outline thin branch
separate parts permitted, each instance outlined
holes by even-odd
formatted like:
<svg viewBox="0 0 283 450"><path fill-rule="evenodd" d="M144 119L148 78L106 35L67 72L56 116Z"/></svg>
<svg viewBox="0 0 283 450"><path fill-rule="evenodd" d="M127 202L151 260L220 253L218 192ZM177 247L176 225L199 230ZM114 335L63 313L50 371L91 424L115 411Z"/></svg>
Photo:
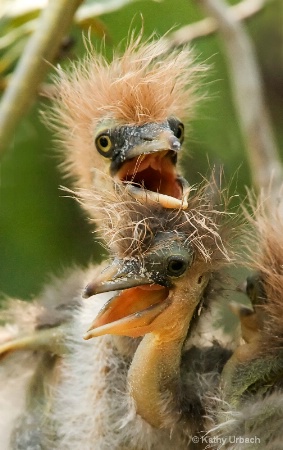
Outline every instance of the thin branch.
<svg viewBox="0 0 283 450"><path fill-rule="evenodd" d="M193 40L207 36L214 33L218 30L218 25L215 19L209 17L181 28L175 32L170 33L168 36L168 46L167 50L179 46L183 45ZM261 10L266 4L266 0L243 0L234 6L230 7L231 12L234 14L235 20L244 20L250 18ZM38 95L43 96L51 97L53 92L53 88L51 84L46 83L38 87ZM10 83L9 77L6 77L0 80L0 91L5 89ZM275 0L269 0L270 2Z"/></svg>
<svg viewBox="0 0 283 450"><path fill-rule="evenodd" d="M38 90L38 85L44 78L50 66L48 63L52 62L59 48L62 39L66 33L72 21L75 12L82 0L50 0L47 7L43 11L38 21L38 25L37 29L31 37L26 46L23 54L12 77L8 87L3 95L0 107L0 156L7 147L20 120L32 103Z"/></svg>
<svg viewBox="0 0 283 450"><path fill-rule="evenodd" d="M207 36L214 33L218 30L218 23L216 19L212 17L207 17L207 18L183 27L169 35L170 46L174 47L178 46L183 45L195 39ZM243 0L230 8L231 13L236 21L241 21L247 19L251 17L260 11L266 4L266 0Z"/></svg>
<svg viewBox="0 0 283 450"><path fill-rule="evenodd" d="M264 194L271 197L269 205L272 208L279 195L283 180L283 168L276 145L267 109L264 100L262 82L252 43L241 23L236 21L234 16L229 8L223 0L196 0L217 22L222 41L225 48L230 72L234 98L250 164L254 186L257 191L263 190Z"/></svg>

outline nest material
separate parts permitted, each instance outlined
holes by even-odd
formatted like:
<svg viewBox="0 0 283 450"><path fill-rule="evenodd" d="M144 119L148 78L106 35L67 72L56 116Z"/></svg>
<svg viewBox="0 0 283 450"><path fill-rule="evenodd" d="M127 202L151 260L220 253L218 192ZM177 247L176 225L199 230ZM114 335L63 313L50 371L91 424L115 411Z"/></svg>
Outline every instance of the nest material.
<svg viewBox="0 0 283 450"><path fill-rule="evenodd" d="M174 210L163 208L159 203L148 202L142 203L132 197L126 186L116 186L116 190L105 195L95 189L78 191L76 195L90 213L93 207L100 218L98 222L98 230L111 253L120 258L131 257L141 257L150 249L158 233L168 233L168 237L174 234L174 240L180 241L180 246L188 245L192 246L198 259L202 260L207 264L211 264L214 268L233 261L236 251L235 240L242 231L241 220L237 214L228 211L228 205L231 198L226 192L218 190L218 197L216 202L210 195L215 189L214 181L205 181L203 185L192 191L189 201L189 207L185 210Z"/></svg>

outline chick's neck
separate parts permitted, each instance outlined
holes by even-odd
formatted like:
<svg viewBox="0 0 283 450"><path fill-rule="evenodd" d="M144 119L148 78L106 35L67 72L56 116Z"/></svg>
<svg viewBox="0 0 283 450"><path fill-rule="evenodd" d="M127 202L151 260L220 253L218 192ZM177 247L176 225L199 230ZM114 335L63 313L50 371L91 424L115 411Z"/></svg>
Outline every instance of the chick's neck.
<svg viewBox="0 0 283 450"><path fill-rule="evenodd" d="M139 415L151 425L157 428L167 428L166 417L170 409L176 416L181 417L181 405L179 404L180 372L182 348L195 310L202 296L204 289L208 282L209 277L205 277L200 286L192 287L189 289L182 290L174 296L171 306L166 311L166 320L159 330L150 333L145 336L136 351L128 375L128 385L130 394L135 404L137 414Z"/></svg>

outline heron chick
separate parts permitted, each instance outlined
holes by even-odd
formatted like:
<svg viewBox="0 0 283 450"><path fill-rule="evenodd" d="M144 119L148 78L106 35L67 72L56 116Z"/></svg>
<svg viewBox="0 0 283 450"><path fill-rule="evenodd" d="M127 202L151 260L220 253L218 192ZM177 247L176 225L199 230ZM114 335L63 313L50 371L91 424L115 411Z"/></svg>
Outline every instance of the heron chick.
<svg viewBox="0 0 283 450"><path fill-rule="evenodd" d="M248 235L247 248L250 261L248 266L257 272L248 278L245 284L245 291L251 301L251 307L239 308L238 313L241 324L244 343L237 348L224 367L222 375L222 392L223 402L218 402L218 423L215 428L217 436L235 436L233 445L222 446L234 450L241 450L243 439L249 444L246 448L252 448L272 450L282 448L283 404L283 327L282 323L283 305L283 242L282 233L283 221L280 215L280 208L268 216L265 210L265 204L258 202L253 208L254 216L251 220L252 230Z"/></svg>
<svg viewBox="0 0 283 450"><path fill-rule="evenodd" d="M158 203L154 206L140 203L129 199L124 209L124 201L117 205L117 210L111 210L111 219L105 215L104 228L108 222L112 239L112 247L117 255L112 264L102 272L100 277L89 283L85 290L85 297L105 292L120 291L104 305L85 335L85 339L110 334L134 337L145 336L136 351L128 375L128 389L134 404L136 415L156 429L168 429L174 436L177 426L181 426L177 434L184 443L174 442L181 448L185 448L197 426L203 425L203 419L195 393L196 386L186 387L181 378L181 359L185 340L191 333L202 309L206 309L211 300L214 283L223 267L231 262L232 249L230 245L235 235L234 221L227 212L221 212L212 206L205 192L200 190L192 197L186 210L166 210ZM120 209L124 222L127 214L132 218L128 226L117 229L116 224L120 219ZM120 254L116 250L120 243L123 250Z"/></svg>
<svg viewBox="0 0 283 450"><path fill-rule="evenodd" d="M196 77L205 67L195 62L191 49L168 51L165 39L142 43L140 37L130 39L124 54L115 53L112 62L108 62L105 57L91 49L83 61L74 64L68 73L58 69L57 92L52 110L47 114L49 123L56 133L64 152L64 168L66 173L74 177L76 187L89 189L94 185L105 192L113 189L112 181L129 185L132 195L142 201L157 201L167 208L183 208L187 206L188 185L176 165L184 139L184 120L191 120L198 96ZM109 175L107 185L100 179L103 174Z"/></svg>
<svg viewBox="0 0 283 450"><path fill-rule="evenodd" d="M35 362L35 374L29 374L29 388L23 387L22 394L26 394L26 404L22 401L20 417L13 415L6 438L12 441L5 448L17 448L92 449L94 444L98 450L115 449L143 450L161 448L165 450L188 448L188 443L195 430L205 429L205 410L202 403L202 398L206 390L214 387L228 355L220 346L214 346L212 335L210 348L193 348L192 337L201 320L209 321L209 305L217 293L216 281L222 266L231 261L230 242L234 234L234 223L229 214L220 211L211 204L211 198L205 189L198 189L190 199L190 205L186 211L165 209L158 202L144 203L135 199L127 188L120 188L104 197L103 193L79 191L90 204L91 197L101 219L100 231L114 258L113 263L100 274L97 268L71 273L69 278L58 280L51 290L54 306L50 310L40 308L40 329L35 330L38 338L28 344L28 355L34 355L34 348L44 364ZM80 301L75 292L85 278L92 280L85 290L85 297L101 291L94 301ZM12 351L25 343L18 340L4 344L3 352L9 351L15 363L26 354ZM10 366L6 356L3 360L3 387L6 379L4 369ZM17 368L22 380L26 375L26 369ZM98 335L96 339L82 340L88 327L87 338ZM117 289L121 294L115 297L109 291ZM49 341L41 343L48 333ZM96 320L90 327L91 319L96 316ZM69 300L75 305L68 309ZM143 340L131 336L144 336ZM202 376L207 380L201 383Z"/></svg>

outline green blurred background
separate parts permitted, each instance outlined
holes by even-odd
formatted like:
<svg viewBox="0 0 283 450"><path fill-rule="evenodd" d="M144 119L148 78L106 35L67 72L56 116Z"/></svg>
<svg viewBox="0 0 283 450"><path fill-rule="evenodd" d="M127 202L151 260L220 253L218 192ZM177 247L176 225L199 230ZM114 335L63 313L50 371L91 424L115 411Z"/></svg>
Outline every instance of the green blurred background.
<svg viewBox="0 0 283 450"><path fill-rule="evenodd" d="M59 189L60 185L71 185L68 181L63 179L57 167L59 161L51 134L40 121L39 110L48 107L48 100L39 100L24 118L15 133L12 144L5 154L0 164L0 291L6 295L28 299L37 294L44 282L48 281L50 274L60 274L64 268L78 264L85 265L92 261L101 261L105 254L79 206ZM202 86L208 97L198 108L196 118L189 124L190 130L186 145L190 154L185 163L185 169L188 180L192 183L200 180L200 174L206 174L210 166L223 164L228 183L233 178L233 186L241 196L245 196L245 186L250 186L249 169L232 100L225 58L220 39L216 35L194 40L193 46L200 60L212 66ZM99 29L107 32L106 46L109 55L121 40L127 37L129 28L140 29L142 14L145 38L154 32L162 35L172 27L177 28L205 17L194 2L186 0L165 0L158 2L148 0L130 3L117 11L100 16L96 23L97 31L91 35L94 45L100 48L102 37ZM283 149L282 105L283 95L283 33L282 0L276 0L255 16L245 23L254 42L264 81L266 98L270 109L278 146ZM81 28L74 26L70 32L75 42L69 57L75 59L84 54ZM64 61L62 65L67 66L69 61Z"/></svg>

